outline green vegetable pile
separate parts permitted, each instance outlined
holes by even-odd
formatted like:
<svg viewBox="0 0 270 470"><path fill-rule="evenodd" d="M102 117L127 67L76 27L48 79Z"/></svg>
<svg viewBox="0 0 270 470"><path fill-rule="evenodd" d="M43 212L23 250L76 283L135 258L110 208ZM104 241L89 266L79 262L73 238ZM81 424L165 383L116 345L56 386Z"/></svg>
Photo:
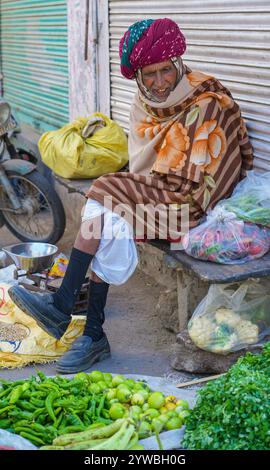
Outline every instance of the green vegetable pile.
<svg viewBox="0 0 270 470"><path fill-rule="evenodd" d="M263 207L261 204L261 198L258 193L254 192L250 194L236 195L222 202L222 206L229 211L235 213L237 217L243 220L257 224L259 224L270 227L270 207Z"/></svg>
<svg viewBox="0 0 270 470"><path fill-rule="evenodd" d="M88 374L83 372L77 373L72 380L61 376L47 377L40 371L35 375L26 380L8 381L0 379L0 428L9 430L26 438L39 447L52 444L58 436L87 431L98 425L107 426L120 419L130 419L135 428L129 427L131 437L136 433L139 439L148 437L154 434L158 437L158 433L164 430L180 429L189 413L188 404L185 400L179 400L174 396L164 396L160 391L152 392L146 382L128 379L121 375L113 375L95 370Z"/></svg>
<svg viewBox="0 0 270 470"><path fill-rule="evenodd" d="M228 373L213 382L208 384L199 391L199 398L194 408L187 417L185 434L181 446L188 449L195 450L270 450L270 343L266 343L261 354L255 355L248 353L238 360L236 364L229 369Z"/></svg>

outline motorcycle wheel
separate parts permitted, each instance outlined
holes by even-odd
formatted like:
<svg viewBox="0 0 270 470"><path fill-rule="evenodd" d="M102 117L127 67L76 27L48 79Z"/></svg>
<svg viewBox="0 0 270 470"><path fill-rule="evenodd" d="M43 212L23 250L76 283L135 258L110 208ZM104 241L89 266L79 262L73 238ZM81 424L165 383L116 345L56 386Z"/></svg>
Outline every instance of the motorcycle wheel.
<svg viewBox="0 0 270 470"><path fill-rule="evenodd" d="M23 242L41 242L54 244L60 239L64 232L66 223L64 208L58 195L49 182L39 172L35 170L27 175L22 175L16 172L7 172L10 181L25 211L23 214L2 210L1 214L5 224L12 233ZM2 186L0 189L0 207L12 208L10 201Z"/></svg>

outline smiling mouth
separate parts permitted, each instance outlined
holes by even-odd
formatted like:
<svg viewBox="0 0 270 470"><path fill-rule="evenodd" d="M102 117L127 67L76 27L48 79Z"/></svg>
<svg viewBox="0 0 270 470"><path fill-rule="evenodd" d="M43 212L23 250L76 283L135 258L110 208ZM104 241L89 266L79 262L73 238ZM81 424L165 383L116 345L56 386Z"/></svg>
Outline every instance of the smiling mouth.
<svg viewBox="0 0 270 470"><path fill-rule="evenodd" d="M163 89L155 90L154 92L158 94L162 94L162 95L168 92L168 88Z"/></svg>

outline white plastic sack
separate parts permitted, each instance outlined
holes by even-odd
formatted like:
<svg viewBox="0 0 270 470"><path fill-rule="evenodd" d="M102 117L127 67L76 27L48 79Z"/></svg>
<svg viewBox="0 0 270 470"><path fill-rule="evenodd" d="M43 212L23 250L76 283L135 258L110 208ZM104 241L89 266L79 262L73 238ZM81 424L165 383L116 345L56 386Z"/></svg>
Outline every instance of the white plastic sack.
<svg viewBox="0 0 270 470"><path fill-rule="evenodd" d="M137 251L133 236L133 229L124 218L106 208L101 204L94 200L88 199L85 208L82 221L90 220L104 214L104 225L100 242L99 247L92 261L91 266L92 271L96 273L102 280L110 284L119 285L125 283L134 272L138 263L138 258Z"/></svg>

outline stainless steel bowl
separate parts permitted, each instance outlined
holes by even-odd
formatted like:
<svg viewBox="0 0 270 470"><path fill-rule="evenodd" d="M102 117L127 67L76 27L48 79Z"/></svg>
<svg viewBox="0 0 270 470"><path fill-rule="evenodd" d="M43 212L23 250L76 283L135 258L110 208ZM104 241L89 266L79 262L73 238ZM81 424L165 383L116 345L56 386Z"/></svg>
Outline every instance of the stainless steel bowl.
<svg viewBox="0 0 270 470"><path fill-rule="evenodd" d="M31 242L29 243L22 243L8 246L1 248L5 253L11 257L15 264L18 269L26 271L28 273L39 273L49 268L51 265L55 255L58 250L57 246L46 243Z"/></svg>

